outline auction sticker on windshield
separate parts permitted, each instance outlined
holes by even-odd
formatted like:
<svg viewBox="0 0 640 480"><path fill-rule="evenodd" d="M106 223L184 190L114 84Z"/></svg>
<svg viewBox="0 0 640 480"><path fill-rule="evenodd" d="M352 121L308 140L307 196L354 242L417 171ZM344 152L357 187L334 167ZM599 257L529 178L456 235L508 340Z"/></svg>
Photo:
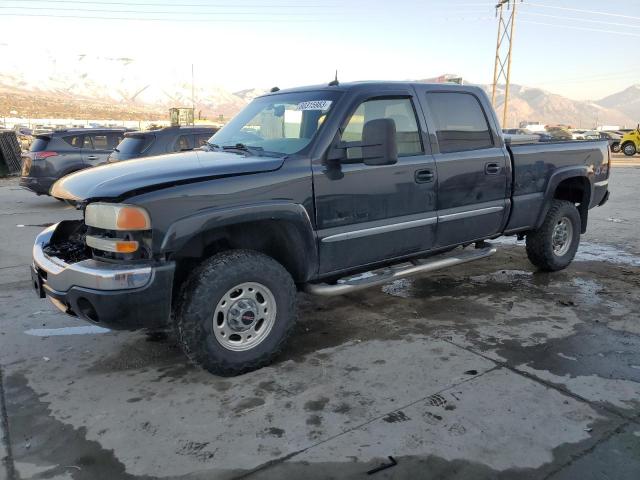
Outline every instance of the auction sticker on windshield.
<svg viewBox="0 0 640 480"><path fill-rule="evenodd" d="M328 100L316 100L314 101L308 101L299 103L296 108L297 111L303 111L314 110L327 111L331 107L332 101Z"/></svg>

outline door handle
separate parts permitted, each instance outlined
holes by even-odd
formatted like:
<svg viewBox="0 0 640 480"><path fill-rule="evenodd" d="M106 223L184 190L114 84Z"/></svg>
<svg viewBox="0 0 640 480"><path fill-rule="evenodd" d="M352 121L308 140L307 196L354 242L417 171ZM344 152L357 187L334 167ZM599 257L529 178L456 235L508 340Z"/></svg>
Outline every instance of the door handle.
<svg viewBox="0 0 640 480"><path fill-rule="evenodd" d="M488 175L496 175L500 173L502 169L502 167L497 163L487 163L485 166L485 174Z"/></svg>
<svg viewBox="0 0 640 480"><path fill-rule="evenodd" d="M415 181L418 183L425 183L432 182L434 178L434 174L431 170L427 169L423 170L419 170L415 172Z"/></svg>
<svg viewBox="0 0 640 480"><path fill-rule="evenodd" d="M87 159L90 160L94 160L98 158L98 157L94 155L91 155L87 156Z"/></svg>

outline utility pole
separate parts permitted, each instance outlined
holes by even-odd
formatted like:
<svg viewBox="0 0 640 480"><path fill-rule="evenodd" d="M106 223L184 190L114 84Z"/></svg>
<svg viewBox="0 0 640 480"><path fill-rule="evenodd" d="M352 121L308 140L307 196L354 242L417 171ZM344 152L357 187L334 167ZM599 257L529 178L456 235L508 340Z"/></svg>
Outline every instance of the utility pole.
<svg viewBox="0 0 640 480"><path fill-rule="evenodd" d="M194 65L192 62L191 71L191 87L192 93L191 98L192 96L192 101L193 119L192 124L195 124L195 105L194 84Z"/></svg>
<svg viewBox="0 0 640 480"><path fill-rule="evenodd" d="M492 97L492 105L496 108L496 92L499 81L503 80L505 84L505 93L503 109L503 118L502 127L506 129L507 125L508 106L510 87L513 40L514 36L517 5L517 0L500 0L496 7L496 15L499 19L494 69Z"/></svg>

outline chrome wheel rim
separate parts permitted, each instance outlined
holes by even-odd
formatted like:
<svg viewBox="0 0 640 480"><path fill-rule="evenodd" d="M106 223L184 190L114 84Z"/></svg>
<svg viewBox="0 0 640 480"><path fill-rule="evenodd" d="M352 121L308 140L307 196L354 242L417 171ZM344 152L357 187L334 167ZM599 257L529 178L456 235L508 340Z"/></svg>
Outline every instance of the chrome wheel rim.
<svg viewBox="0 0 640 480"><path fill-rule="evenodd" d="M276 300L270 289L262 284L254 282L246 282L235 286L227 291L219 301L214 312L213 321L213 329L216 340L225 348L232 351L245 351L256 347L268 336L275 322L276 314Z"/></svg>
<svg viewBox="0 0 640 480"><path fill-rule="evenodd" d="M636 150L634 146L629 144L628 144L624 146L624 150L625 154L629 155L633 155L637 152L634 151Z"/></svg>
<svg viewBox="0 0 640 480"><path fill-rule="evenodd" d="M573 235L573 226L571 222L567 217L562 217L556 224L552 233L552 245L553 251L556 256L564 256L569 250L571 246Z"/></svg>

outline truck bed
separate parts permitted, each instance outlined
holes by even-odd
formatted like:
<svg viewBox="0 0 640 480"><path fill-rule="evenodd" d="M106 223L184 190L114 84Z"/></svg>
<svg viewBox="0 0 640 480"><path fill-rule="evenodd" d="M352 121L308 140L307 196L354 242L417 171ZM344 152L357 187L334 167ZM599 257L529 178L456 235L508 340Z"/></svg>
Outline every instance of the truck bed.
<svg viewBox="0 0 640 480"><path fill-rule="evenodd" d="M591 192L590 208L599 204L606 191L606 187L600 193L598 186L608 180L610 155L608 142L604 140L595 140L591 141L573 141L518 143L509 143L508 148L512 161L512 170L513 185L511 195L511 213L505 234L537 227L542 212L546 212L544 205L548 200L548 192L566 177L577 171L584 171L589 179Z"/></svg>

